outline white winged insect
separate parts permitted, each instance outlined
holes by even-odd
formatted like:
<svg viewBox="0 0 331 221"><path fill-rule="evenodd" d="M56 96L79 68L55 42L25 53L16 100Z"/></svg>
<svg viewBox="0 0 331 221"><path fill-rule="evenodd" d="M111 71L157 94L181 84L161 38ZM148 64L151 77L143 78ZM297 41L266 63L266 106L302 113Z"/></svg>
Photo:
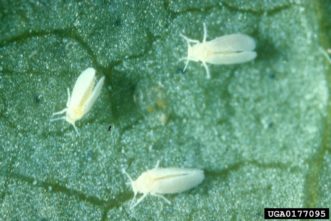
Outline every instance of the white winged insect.
<svg viewBox="0 0 331 221"><path fill-rule="evenodd" d="M95 74L96 72L94 68L88 68L82 72L76 81L71 95L68 87L67 92L68 96L66 106L67 107L62 110L53 114L53 116L65 113L65 116L60 117L51 119L51 121L64 120L71 124L74 128L78 135L79 133L75 125L75 122L83 117L91 108L100 94L105 78L103 77L98 81L95 86L96 80Z"/></svg>
<svg viewBox="0 0 331 221"><path fill-rule="evenodd" d="M130 181L131 186L134 193L131 205L131 210L136 206L149 194L156 196L161 198L170 204L170 201L163 196L163 194L170 194L179 193L190 189L198 185L202 182L204 178L204 174L203 170L197 169L175 168L159 168L159 160L155 167L142 173L134 182L128 173L124 171ZM138 193L144 194L134 203L135 200Z"/></svg>
<svg viewBox="0 0 331 221"><path fill-rule="evenodd" d="M207 78L210 79L210 72L207 63L214 64L234 64L247 62L254 59L257 55L254 50L256 46L255 41L253 38L247 35L239 33L221 36L207 42L207 30L206 25L207 24L203 23L204 34L202 42L197 40L191 39L181 34L182 37L186 40L188 47L187 57L180 60L186 60L184 71L185 71L190 61L201 62L204 67L206 71Z"/></svg>

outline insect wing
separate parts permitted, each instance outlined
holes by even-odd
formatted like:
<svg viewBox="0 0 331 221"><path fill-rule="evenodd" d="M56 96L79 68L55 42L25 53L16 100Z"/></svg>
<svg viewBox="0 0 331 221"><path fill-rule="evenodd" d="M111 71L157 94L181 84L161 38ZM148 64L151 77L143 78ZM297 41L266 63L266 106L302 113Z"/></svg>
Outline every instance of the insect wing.
<svg viewBox="0 0 331 221"><path fill-rule="evenodd" d="M256 52L252 51L242 51L244 52L240 52L224 53L214 54L214 56L208 57L209 58L205 61L208 63L215 64L234 64L247 62L254 59L257 55Z"/></svg>
<svg viewBox="0 0 331 221"><path fill-rule="evenodd" d="M82 72L76 81L71 96L69 107L79 107L83 105L89 97L92 92L95 82L95 69L91 68L88 68Z"/></svg>
<svg viewBox="0 0 331 221"><path fill-rule="evenodd" d="M215 53L226 53L235 52L246 51L250 51L254 50L256 46L255 41L253 38L247 35L239 33L235 34L226 35L221 37L218 37L212 40L205 43L210 50L211 50Z"/></svg>
<svg viewBox="0 0 331 221"><path fill-rule="evenodd" d="M177 193L185 191L190 189L198 185L202 182L204 178L204 174L202 170L196 169L169 168L156 168L158 169L149 170L153 178L154 183L153 192L160 194Z"/></svg>
<svg viewBox="0 0 331 221"><path fill-rule="evenodd" d="M86 104L84 108L84 114L88 112L91 108L100 94L101 93L102 85L103 87L105 77L102 77L98 82L95 87L92 93L86 102Z"/></svg>

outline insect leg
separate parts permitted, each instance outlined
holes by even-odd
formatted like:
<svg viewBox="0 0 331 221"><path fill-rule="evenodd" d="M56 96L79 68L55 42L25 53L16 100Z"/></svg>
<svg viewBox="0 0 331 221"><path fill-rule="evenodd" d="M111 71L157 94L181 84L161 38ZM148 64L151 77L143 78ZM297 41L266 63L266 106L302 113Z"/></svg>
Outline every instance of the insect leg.
<svg viewBox="0 0 331 221"><path fill-rule="evenodd" d="M142 201L147 195L147 193L144 193L146 194L142 194L144 195L140 197L132 207L131 205L131 209L132 209L137 206L141 201L142 203Z"/></svg>
<svg viewBox="0 0 331 221"><path fill-rule="evenodd" d="M206 71L206 75L207 79L210 79L210 72L208 66L205 62L202 62L203 65Z"/></svg>
<svg viewBox="0 0 331 221"><path fill-rule="evenodd" d="M326 51L322 48L320 48L320 50L322 53L327 59L331 64L331 59L329 55L330 53L331 55L331 53L330 49L326 50Z"/></svg>
<svg viewBox="0 0 331 221"><path fill-rule="evenodd" d="M187 59L187 57L183 57L179 58L180 63L182 61L186 61Z"/></svg>
<svg viewBox="0 0 331 221"><path fill-rule="evenodd" d="M179 59L180 63L181 61L185 61L185 65L183 70L182 70L184 73L189 63L189 59L187 57L183 57Z"/></svg>
<svg viewBox="0 0 331 221"><path fill-rule="evenodd" d="M74 128L78 136L81 134L79 133L77 128L74 123L72 125Z"/></svg>
<svg viewBox="0 0 331 221"><path fill-rule="evenodd" d="M157 169L159 167L160 161L161 160L158 160L154 168L155 169Z"/></svg>
<svg viewBox="0 0 331 221"><path fill-rule="evenodd" d="M152 193L154 194L150 194L152 195L160 198L166 201L166 203L171 204L171 203L167 198L160 194Z"/></svg>
<svg viewBox="0 0 331 221"><path fill-rule="evenodd" d="M189 63L189 60L187 58L185 64L183 71L184 73Z"/></svg>
<svg viewBox="0 0 331 221"><path fill-rule="evenodd" d="M53 113L52 116L53 116L65 113L67 110L67 108L64 108L63 110Z"/></svg>

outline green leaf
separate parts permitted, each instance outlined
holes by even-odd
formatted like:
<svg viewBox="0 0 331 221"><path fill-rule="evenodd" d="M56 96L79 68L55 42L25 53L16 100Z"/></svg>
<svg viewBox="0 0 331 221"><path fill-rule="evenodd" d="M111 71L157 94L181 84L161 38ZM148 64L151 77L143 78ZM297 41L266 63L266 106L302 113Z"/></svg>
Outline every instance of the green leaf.
<svg viewBox="0 0 331 221"><path fill-rule="evenodd" d="M144 1L97 1L93 3L73 1L4 1L0 2L0 143L0 220L263 220L263 208L268 207L331 207L330 185L331 181L331 111L328 98L330 82L330 64L320 50L330 47L331 23L329 17L331 6L327 0L312 1L272 0ZM211 79L206 79L205 71L200 63L190 62L186 72L182 71L184 64L179 59L186 56L187 46L180 34L202 41L204 21L208 29L208 40L223 35L240 32L250 35L256 40L258 57L254 61L236 65L210 65ZM149 196L132 211L129 206L133 193L123 172L123 168L135 179L143 172L153 167L159 159L162 167L203 168L206 176L202 184L189 191L165 196L173 203L169 206L160 198ZM80 136L76 134L72 126L64 121L50 122L51 114L64 108L67 100L66 89L72 88L79 74L88 67L96 67L98 78L105 75L106 81L101 94L91 112L77 123Z"/></svg>

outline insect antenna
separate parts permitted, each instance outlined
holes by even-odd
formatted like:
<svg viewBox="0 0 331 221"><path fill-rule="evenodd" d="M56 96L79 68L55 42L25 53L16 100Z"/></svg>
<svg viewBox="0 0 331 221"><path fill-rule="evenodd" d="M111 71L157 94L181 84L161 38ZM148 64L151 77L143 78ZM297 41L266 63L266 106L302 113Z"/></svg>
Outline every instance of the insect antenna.
<svg viewBox="0 0 331 221"><path fill-rule="evenodd" d="M128 184L132 184L133 183L133 179L131 177L126 171L124 168L122 171L128 178L129 180L130 181L126 183Z"/></svg>
<svg viewBox="0 0 331 221"><path fill-rule="evenodd" d="M60 120L65 120L65 119L64 115L63 117L55 118L50 119L50 122L52 122Z"/></svg>
<svg viewBox="0 0 331 221"><path fill-rule="evenodd" d="M203 42L206 42L207 36L207 30L206 23L203 23L203 29L204 33L203 38Z"/></svg>

